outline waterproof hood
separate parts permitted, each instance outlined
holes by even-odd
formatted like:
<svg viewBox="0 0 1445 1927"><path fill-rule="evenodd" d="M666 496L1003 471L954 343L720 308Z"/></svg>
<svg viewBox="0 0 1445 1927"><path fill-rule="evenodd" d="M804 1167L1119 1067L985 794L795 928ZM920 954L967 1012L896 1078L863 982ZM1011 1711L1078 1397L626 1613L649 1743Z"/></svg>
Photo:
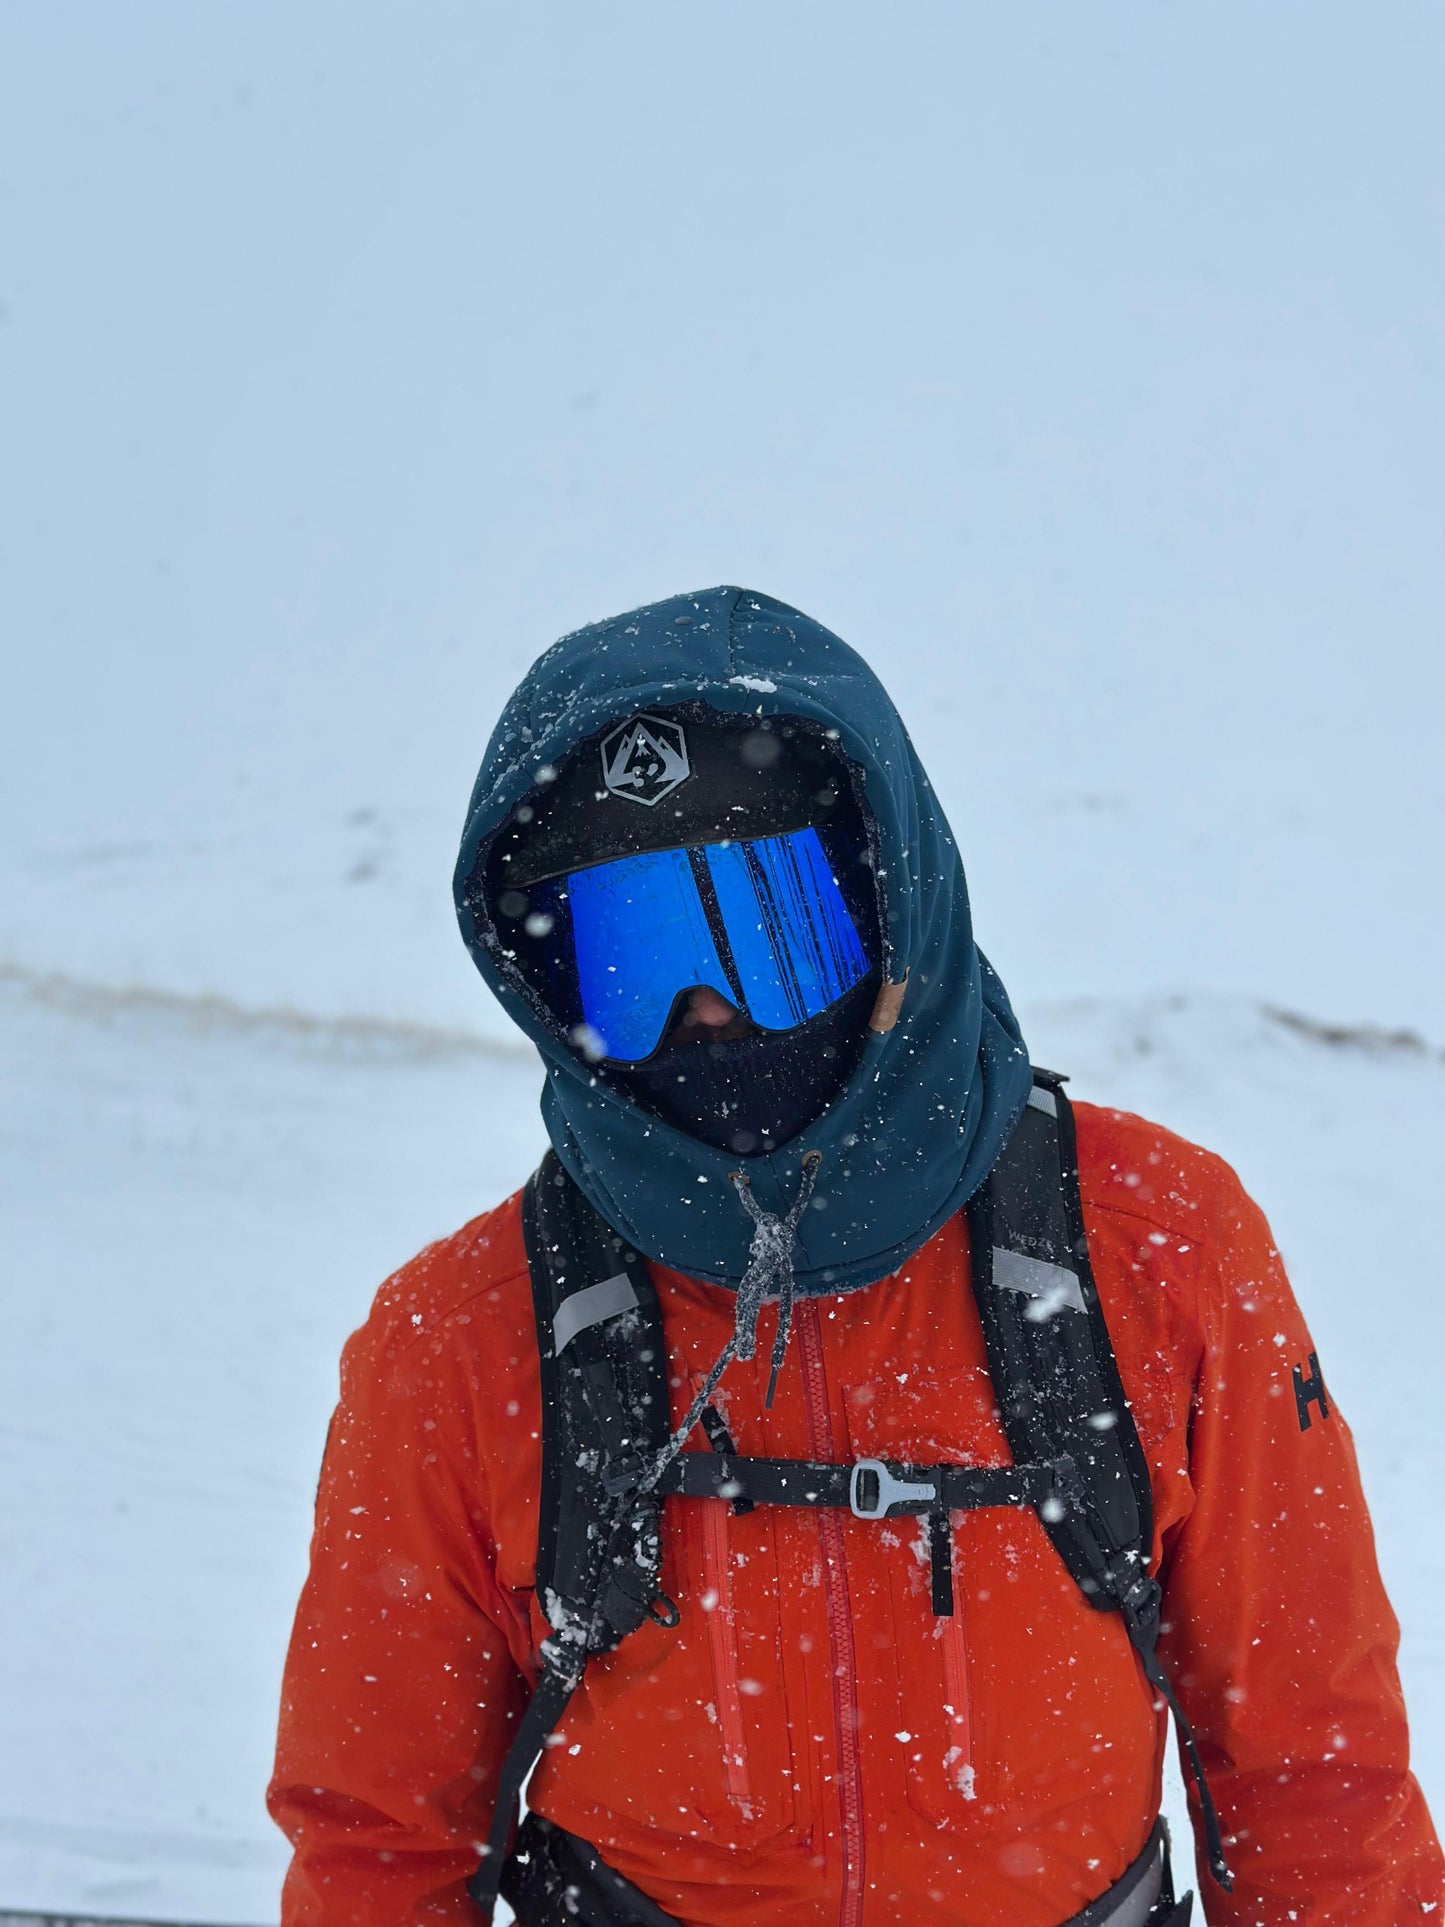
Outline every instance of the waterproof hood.
<svg viewBox="0 0 1445 1927"><path fill-rule="evenodd" d="M474 962L508 1013L537 1045L547 1070L541 1109L549 1137L567 1171L606 1220L647 1257L690 1276L736 1286L747 1268L752 1226L728 1178L739 1159L682 1133L604 1084L549 1023L504 961L471 882L493 836L582 742L641 713L700 703L726 717L799 718L830 733L856 772L875 826L886 981L905 986L894 1028L869 1033L854 1074L817 1121L774 1153L745 1160L754 1195L767 1212L785 1215L798 1193L804 1155L816 1149L823 1159L794 1253L797 1290L813 1295L859 1288L894 1272L968 1199L993 1165L1029 1096L1030 1066L1003 986L974 943L965 879L952 834L892 701L856 652L810 618L761 594L723 587L650 605L563 637L536 662L508 702L487 749L470 804L455 880L457 915Z"/></svg>

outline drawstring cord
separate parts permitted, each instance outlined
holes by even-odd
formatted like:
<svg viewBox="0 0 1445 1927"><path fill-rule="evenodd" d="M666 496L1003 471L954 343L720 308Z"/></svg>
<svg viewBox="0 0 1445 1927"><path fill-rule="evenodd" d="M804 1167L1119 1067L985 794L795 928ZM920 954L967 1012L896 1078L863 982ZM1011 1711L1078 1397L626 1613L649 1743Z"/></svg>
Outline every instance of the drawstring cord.
<svg viewBox="0 0 1445 1927"><path fill-rule="evenodd" d="M795 1283L791 1253L798 1225L811 1197L823 1154L814 1149L805 1155L799 1192L787 1214L781 1217L765 1212L754 1197L749 1176L741 1170L730 1174L730 1180L754 1227L747 1269L738 1289L735 1324L736 1356L746 1361L754 1356L757 1319L766 1296L775 1295L779 1298L778 1321L772 1356L766 1407L771 1408L791 1328Z"/></svg>
<svg viewBox="0 0 1445 1927"><path fill-rule="evenodd" d="M776 1296L779 1302L778 1325L773 1347L766 1407L771 1408L791 1329L795 1285L792 1252L798 1226L812 1196L823 1157L816 1148L804 1154L799 1192L785 1215L766 1212L753 1195L750 1178L743 1170L730 1173L730 1182L754 1226L747 1266L736 1293L734 1329L685 1415L641 1482L641 1490L650 1490L679 1453L710 1400L727 1366L736 1358L747 1361L755 1355L757 1318L767 1297Z"/></svg>

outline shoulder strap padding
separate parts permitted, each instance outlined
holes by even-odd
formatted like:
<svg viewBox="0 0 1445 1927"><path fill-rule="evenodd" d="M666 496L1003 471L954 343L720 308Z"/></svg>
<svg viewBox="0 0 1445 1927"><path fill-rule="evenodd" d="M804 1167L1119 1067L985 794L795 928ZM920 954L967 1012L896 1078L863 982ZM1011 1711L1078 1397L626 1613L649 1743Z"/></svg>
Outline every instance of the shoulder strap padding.
<svg viewBox="0 0 1445 1927"><path fill-rule="evenodd" d="M1118 1590L1126 1576L1146 1570L1152 1534L1152 1503L1147 1464L1123 1386L1091 1268L1083 1219L1073 1118L1060 1078L1036 1069L1034 1087L1019 1123L985 1184L968 1206L974 1288L1004 1430L1018 1462L1070 1457L1077 1471L1072 1503L1042 1505L1039 1516L1070 1572L1092 1603L1105 1609L1119 1605Z"/></svg>
<svg viewBox="0 0 1445 1927"><path fill-rule="evenodd" d="M550 1619L559 1607L588 1652L606 1651L642 1623L655 1597L661 1560L658 1497L629 1490L630 1478L667 1439L669 1410L660 1311L645 1261L601 1218L550 1150L523 1194L523 1226L533 1291L542 1393L542 1464L536 1588Z"/></svg>

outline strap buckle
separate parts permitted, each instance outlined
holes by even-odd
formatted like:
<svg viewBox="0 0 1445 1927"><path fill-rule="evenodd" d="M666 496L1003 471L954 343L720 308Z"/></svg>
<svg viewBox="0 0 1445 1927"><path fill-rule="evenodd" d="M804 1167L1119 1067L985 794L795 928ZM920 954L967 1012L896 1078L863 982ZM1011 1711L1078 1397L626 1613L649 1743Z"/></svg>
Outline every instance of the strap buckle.
<svg viewBox="0 0 1445 1927"><path fill-rule="evenodd" d="M882 1460L862 1459L852 1466L849 1482L849 1505L854 1516L865 1520L875 1520L892 1516L895 1508L907 1512L925 1512L940 1504L939 1480L933 1479L926 1483L898 1479Z"/></svg>
<svg viewBox="0 0 1445 1927"><path fill-rule="evenodd" d="M1142 1563L1131 1571L1127 1566L1122 1571L1117 1564L1110 1567L1109 1575L1120 1609L1131 1628L1138 1627L1151 1637L1157 1636L1159 1611L1162 1599L1161 1587Z"/></svg>

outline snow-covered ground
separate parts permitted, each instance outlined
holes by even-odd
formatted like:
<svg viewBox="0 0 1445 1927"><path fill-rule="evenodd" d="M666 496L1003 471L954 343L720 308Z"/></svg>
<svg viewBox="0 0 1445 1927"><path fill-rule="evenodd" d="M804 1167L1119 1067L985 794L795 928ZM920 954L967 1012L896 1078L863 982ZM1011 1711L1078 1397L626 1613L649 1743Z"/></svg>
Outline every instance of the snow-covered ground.
<svg viewBox="0 0 1445 1927"><path fill-rule="evenodd" d="M476 1037L387 1023L340 1025L13 973L0 979L0 1055L9 1067L0 1119L0 1265L18 1285L4 1345L0 1690L8 1736L0 1758L0 1905L244 1923L273 1921L284 1849L261 1812L280 1662L304 1562L311 1498L341 1343L388 1268L518 1184L539 1154L538 1075L528 1051ZM1078 1093L1143 1110L1225 1152L1269 1209L1312 1322L1332 1388L1356 1427L1388 1581L1401 1615L1418 1764L1438 1803L1445 1802L1445 1551L1437 1528L1445 1465L1435 1382L1445 1325L1438 1289L1436 1214L1445 1061L1410 1041L1332 1035L1236 999L1182 997L1040 1006L1025 1013L1035 1059L1072 1072Z"/></svg>

